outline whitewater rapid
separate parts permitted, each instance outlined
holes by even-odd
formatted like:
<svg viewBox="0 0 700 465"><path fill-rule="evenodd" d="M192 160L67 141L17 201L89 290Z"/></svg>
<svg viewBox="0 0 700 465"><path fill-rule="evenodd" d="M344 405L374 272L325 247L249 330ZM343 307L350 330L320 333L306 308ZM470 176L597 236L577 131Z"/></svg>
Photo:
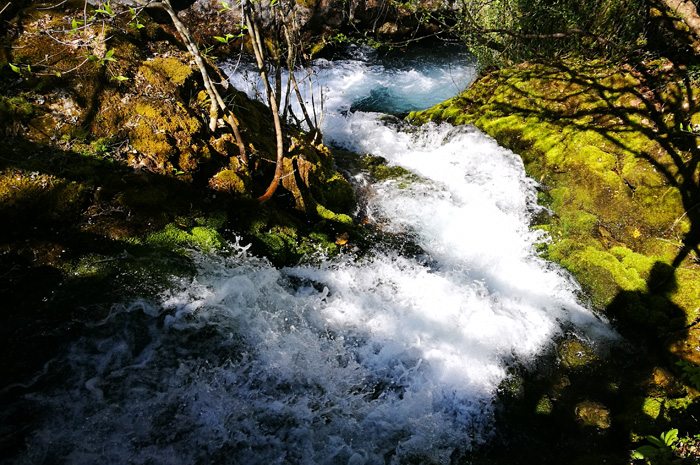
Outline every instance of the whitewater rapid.
<svg viewBox="0 0 700 465"><path fill-rule="evenodd" d="M87 328L86 334L52 362L48 372L61 372L62 381L27 394L34 404L47 412L18 463L127 463L152 464L227 463L254 464L362 464L443 463L489 438L500 387L513 363L529 364L567 328L587 340L614 337L606 325L581 303L579 285L562 270L537 256L535 244L548 240L544 233L530 228L531 217L543 209L537 205L537 183L526 176L520 159L474 128L431 125L415 128L388 122L378 110L384 105L394 114L428 106L457 94L475 75L465 55L445 61L438 56L382 62L369 49L359 48L342 60L318 62L313 76L324 100L323 131L327 145L382 158L411 172L407 177L376 182L364 173L354 174L353 183L363 186L363 213L386 232L409 236L423 252L414 257L381 246L358 262L351 253L316 264L277 269L264 260L250 255L245 244L233 244L221 255L192 254L198 269L195 278L173 278L172 288L158 296L114 307L106 319ZM232 76L233 84L243 86L242 72Z"/></svg>

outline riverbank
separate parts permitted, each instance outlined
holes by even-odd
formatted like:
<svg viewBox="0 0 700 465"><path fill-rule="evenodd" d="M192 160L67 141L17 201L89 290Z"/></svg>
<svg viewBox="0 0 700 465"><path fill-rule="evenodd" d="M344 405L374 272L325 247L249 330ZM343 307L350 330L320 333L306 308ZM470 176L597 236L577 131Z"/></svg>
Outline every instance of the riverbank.
<svg viewBox="0 0 700 465"><path fill-rule="evenodd" d="M0 116L3 150L0 159L0 299L3 319L0 365L6 386L26 382L39 373L59 348L76 337L76 328L105 318L116 301L160 293L175 276L191 276L194 272L190 251L225 255L240 236L251 252L279 266L310 259L317 251L332 255L362 239L347 213L352 211L356 200L348 181L335 170L331 151L292 125L285 127L286 149L284 177L275 198L262 205L256 200L271 182L275 168L275 139L269 108L222 84L220 93L236 108L249 156L249 165L241 165L234 136L221 124L209 130L208 96L197 66L172 33L145 15L139 16L137 28L124 23L134 20L128 13L98 21L90 29L72 32L70 17L82 15L82 1L45 10L32 5L19 13L5 32L0 59ZM3 448L8 454L25 443L22 431L3 431ZM221 84L228 82L209 62L208 68ZM22 411L6 424L23 424ZM84 47L95 42L99 45L89 52Z"/></svg>
<svg viewBox="0 0 700 465"><path fill-rule="evenodd" d="M533 227L546 230L552 240L541 248L541 255L567 268L582 284L585 297L627 338L640 349L648 363L635 364L632 383L616 382L617 395L607 395L608 403L588 398L608 421L595 424L581 412L581 404L568 400L556 405L563 392L544 393L554 417L559 409L568 410L558 418L587 423L602 436L616 436L631 448L644 444L643 436L679 427L685 435L698 433L691 418L700 386L691 379L700 361L700 267L697 238L700 227L700 188L698 175L700 114L697 110L698 82L687 70L665 59L643 65L614 66L603 61L584 64L579 62L529 63L483 75L464 93L426 111L412 114L407 118L415 123L442 122L473 124L522 157L527 173L540 183L540 202L550 208L551 214L538 217ZM589 374L610 380L598 369L593 369ZM579 402L594 394L581 392Z"/></svg>

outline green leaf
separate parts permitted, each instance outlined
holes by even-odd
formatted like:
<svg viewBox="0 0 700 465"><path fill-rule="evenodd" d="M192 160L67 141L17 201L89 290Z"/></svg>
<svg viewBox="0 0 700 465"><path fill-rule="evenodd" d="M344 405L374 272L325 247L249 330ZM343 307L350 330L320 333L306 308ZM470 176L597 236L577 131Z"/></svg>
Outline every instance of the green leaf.
<svg viewBox="0 0 700 465"><path fill-rule="evenodd" d="M213 38L223 43L228 43L228 40L226 38L218 36L214 36Z"/></svg>
<svg viewBox="0 0 700 465"><path fill-rule="evenodd" d="M224 0L220 0L223 7L219 12L222 13L220 12L226 11L230 11L231 9L228 5Z"/></svg>
<svg viewBox="0 0 700 465"><path fill-rule="evenodd" d="M20 68L10 63L8 63L10 67L12 70L13 71L19 74L21 73L21 72Z"/></svg>
<svg viewBox="0 0 700 465"><path fill-rule="evenodd" d="M661 439L664 441L665 445L670 447L677 439L678 433L678 429L673 429L661 434Z"/></svg>
<svg viewBox="0 0 700 465"><path fill-rule="evenodd" d="M97 62L98 61L100 60L95 56L93 55L89 55L87 58L88 60Z"/></svg>
<svg viewBox="0 0 700 465"><path fill-rule="evenodd" d="M110 79L110 81L114 81L115 80L121 82L129 80L129 78L121 75L117 76L112 76Z"/></svg>
<svg viewBox="0 0 700 465"><path fill-rule="evenodd" d="M110 2L109 1L101 6L103 7L94 11L97 13L103 13L112 16L114 15L114 11L112 10L110 6Z"/></svg>
<svg viewBox="0 0 700 465"><path fill-rule="evenodd" d="M111 61L115 61L117 60L112 57L114 53L114 49L111 49L105 53L104 60Z"/></svg>
<svg viewBox="0 0 700 465"><path fill-rule="evenodd" d="M654 457L660 453L658 449L652 446L648 445L644 445L635 450L636 458L649 458Z"/></svg>
<svg viewBox="0 0 700 465"><path fill-rule="evenodd" d="M646 439L655 446L661 448L667 447L666 446L666 444L661 440L653 436L649 435L650 436L646 436Z"/></svg>

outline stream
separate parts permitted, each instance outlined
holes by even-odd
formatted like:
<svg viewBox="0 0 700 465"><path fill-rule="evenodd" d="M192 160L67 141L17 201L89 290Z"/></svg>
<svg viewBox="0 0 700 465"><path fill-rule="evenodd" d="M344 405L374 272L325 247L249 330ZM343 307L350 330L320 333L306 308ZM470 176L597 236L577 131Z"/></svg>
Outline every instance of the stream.
<svg viewBox="0 0 700 465"><path fill-rule="evenodd" d="M377 182L365 173L353 173L363 215L387 233L409 236L421 253L409 255L382 245L358 261L351 252L330 260L320 255L315 263L279 269L250 254L244 242L231 243L224 255L191 254L198 268L194 278L173 277L171 287L161 294L114 306L106 319L93 324L64 353L58 353L23 397L43 413L17 463L252 464L352 464L448 463L492 437L499 390L515 364L529 366L564 333L602 346L616 334L582 302L579 285L561 268L538 257L536 245L549 239L543 232L530 228L531 220L544 209L537 204L537 183L526 176L521 159L475 128L430 124L417 129L388 116L425 108L458 94L475 77L475 71L466 53L436 46L417 51L409 58L398 52L385 58L370 48L354 47L338 60L318 60L311 78L326 145L383 158L391 165L403 167L410 174ZM260 91L242 65L225 64L233 84L254 94Z"/></svg>

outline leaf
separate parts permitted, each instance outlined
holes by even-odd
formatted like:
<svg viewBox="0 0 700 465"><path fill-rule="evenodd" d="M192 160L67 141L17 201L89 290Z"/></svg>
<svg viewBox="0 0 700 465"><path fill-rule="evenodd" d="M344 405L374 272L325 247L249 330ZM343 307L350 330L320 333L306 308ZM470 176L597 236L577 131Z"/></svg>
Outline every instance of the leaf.
<svg viewBox="0 0 700 465"><path fill-rule="evenodd" d="M13 71L19 74L21 73L21 72L20 68L10 63L8 63L10 67L12 70Z"/></svg>
<svg viewBox="0 0 700 465"><path fill-rule="evenodd" d="M677 439L678 433L678 429L673 429L661 434L661 438L664 442L666 446L671 446Z"/></svg>
<svg viewBox="0 0 700 465"><path fill-rule="evenodd" d="M223 43L227 43L229 41L226 38L218 36L214 36L213 38Z"/></svg>
<svg viewBox="0 0 700 465"><path fill-rule="evenodd" d="M220 0L223 7L219 12L220 13L224 11L230 11L231 9L228 5L224 0Z"/></svg>
<svg viewBox="0 0 700 465"><path fill-rule="evenodd" d="M103 7L94 11L97 13L103 13L112 16L114 15L114 11L112 10L110 6L110 2L109 1L101 6Z"/></svg>
<svg viewBox="0 0 700 465"><path fill-rule="evenodd" d="M110 81L114 81L115 80L121 82L129 80L129 78L121 75L117 76L112 76L110 79Z"/></svg>
<svg viewBox="0 0 700 465"><path fill-rule="evenodd" d="M114 53L114 49L111 49L105 53L104 60L111 61L115 61L117 60L112 57Z"/></svg>
<svg viewBox="0 0 700 465"><path fill-rule="evenodd" d="M638 456L634 458L650 458L658 455L659 451L658 449L652 446L648 445L644 445L635 450L634 453Z"/></svg>
<svg viewBox="0 0 700 465"><path fill-rule="evenodd" d="M650 435L645 437L647 438L646 439L655 446L661 448L667 447L666 446L666 444L661 440L660 439Z"/></svg>
<svg viewBox="0 0 700 465"><path fill-rule="evenodd" d="M95 56L93 55L89 55L87 58L88 60L97 62L98 61L100 60Z"/></svg>

